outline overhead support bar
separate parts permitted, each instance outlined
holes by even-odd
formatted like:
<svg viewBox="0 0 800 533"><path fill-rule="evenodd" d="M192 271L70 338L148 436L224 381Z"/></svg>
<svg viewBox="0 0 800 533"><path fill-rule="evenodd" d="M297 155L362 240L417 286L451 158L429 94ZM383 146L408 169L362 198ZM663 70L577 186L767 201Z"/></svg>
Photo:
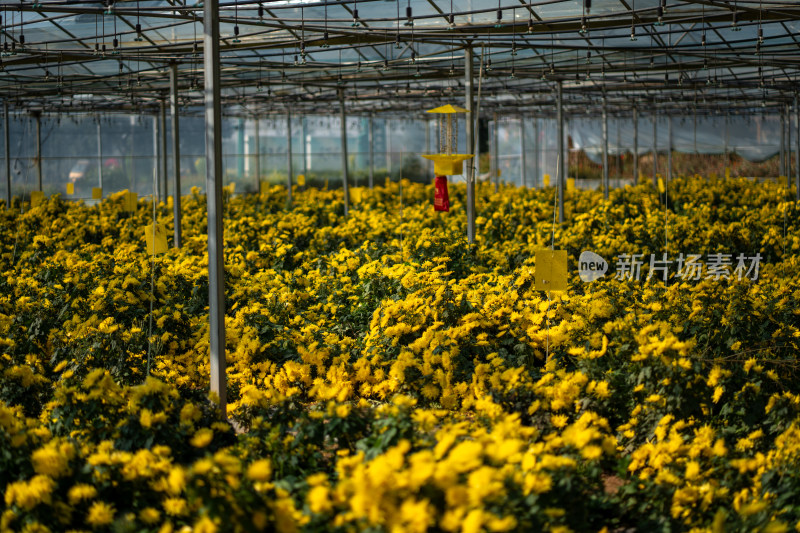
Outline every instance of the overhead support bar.
<svg viewBox="0 0 800 533"><path fill-rule="evenodd" d="M180 248L182 244L182 221L181 198L181 175L180 152L179 110L178 101L178 77L177 64L173 63L170 67L170 108L172 132L173 181L173 211L174 233L174 248Z"/></svg>
<svg viewBox="0 0 800 533"><path fill-rule="evenodd" d="M225 349L225 292L223 252L224 246L223 236L222 171L222 128L221 113L219 36L219 0L204 0L204 87L206 143L206 182L208 222L209 313L210 327L209 337L210 359L210 393L217 395L222 415L226 417L227 401L226 358Z"/></svg>

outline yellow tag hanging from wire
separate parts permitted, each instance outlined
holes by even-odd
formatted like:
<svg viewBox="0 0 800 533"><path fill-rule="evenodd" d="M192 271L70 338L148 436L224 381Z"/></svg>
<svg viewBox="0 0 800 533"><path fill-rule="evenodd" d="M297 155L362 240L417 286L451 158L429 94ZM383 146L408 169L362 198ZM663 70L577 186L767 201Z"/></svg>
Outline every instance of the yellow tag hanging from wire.
<svg viewBox="0 0 800 533"><path fill-rule="evenodd" d="M350 195L350 199L353 204L356 204L361 202L363 198L363 187L353 187L349 189Z"/></svg>
<svg viewBox="0 0 800 533"><path fill-rule="evenodd" d="M167 241L166 232L163 226L159 224L151 224L144 227L145 234L147 253L151 255L163 253L167 252Z"/></svg>
<svg viewBox="0 0 800 533"><path fill-rule="evenodd" d="M543 177L543 187L549 187L550 185L550 175L548 174L544 174Z"/></svg>
<svg viewBox="0 0 800 533"><path fill-rule="evenodd" d="M235 193L236 183L237 182L232 182L228 185L223 187L225 190L229 192L229 194L233 195Z"/></svg>
<svg viewBox="0 0 800 533"><path fill-rule="evenodd" d="M385 187L389 187L391 183L391 178L387 176L385 179Z"/></svg>
<svg viewBox="0 0 800 533"><path fill-rule="evenodd" d="M267 194L269 189L270 184L266 181L264 180L260 180L259 183L259 193L262 195Z"/></svg>
<svg viewBox="0 0 800 533"><path fill-rule="evenodd" d="M74 183L71 182L66 184L66 194L69 195L74 195Z"/></svg>
<svg viewBox="0 0 800 533"><path fill-rule="evenodd" d="M94 199L98 200L102 199L103 190L99 187L93 187L92 190L92 199Z"/></svg>
<svg viewBox="0 0 800 533"><path fill-rule="evenodd" d="M123 197L123 210L127 212L135 212L137 208L138 204L138 193L127 191Z"/></svg>
<svg viewBox="0 0 800 533"><path fill-rule="evenodd" d="M31 207L35 207L39 205L44 202L45 197L43 191L32 191L30 194L30 201Z"/></svg>
<svg viewBox="0 0 800 533"><path fill-rule="evenodd" d="M574 178L567 178L566 183L566 190L569 192L574 192L576 189L576 179Z"/></svg>
<svg viewBox="0 0 800 533"><path fill-rule="evenodd" d="M663 194L667 191L666 190L665 184L663 178L659 177L658 178L658 188L660 193Z"/></svg>
<svg viewBox="0 0 800 533"><path fill-rule="evenodd" d="M305 186L306 182L305 175L303 174L298 174L296 178L296 182L298 186Z"/></svg>
<svg viewBox="0 0 800 533"><path fill-rule="evenodd" d="M731 171L730 167L725 167L725 169L724 174L726 179L730 179L731 175Z"/></svg>
<svg viewBox="0 0 800 533"><path fill-rule="evenodd" d="M541 250L535 252L535 289L547 291L567 291L567 250Z"/></svg>

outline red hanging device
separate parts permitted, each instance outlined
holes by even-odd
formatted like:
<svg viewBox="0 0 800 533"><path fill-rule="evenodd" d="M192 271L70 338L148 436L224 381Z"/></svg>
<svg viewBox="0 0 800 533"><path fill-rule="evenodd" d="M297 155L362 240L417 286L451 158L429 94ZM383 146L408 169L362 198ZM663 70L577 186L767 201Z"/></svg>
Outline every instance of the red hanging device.
<svg viewBox="0 0 800 533"><path fill-rule="evenodd" d="M435 176L435 182L434 207L435 211L440 211L449 212L449 207L450 207L448 190L447 177L445 176Z"/></svg>

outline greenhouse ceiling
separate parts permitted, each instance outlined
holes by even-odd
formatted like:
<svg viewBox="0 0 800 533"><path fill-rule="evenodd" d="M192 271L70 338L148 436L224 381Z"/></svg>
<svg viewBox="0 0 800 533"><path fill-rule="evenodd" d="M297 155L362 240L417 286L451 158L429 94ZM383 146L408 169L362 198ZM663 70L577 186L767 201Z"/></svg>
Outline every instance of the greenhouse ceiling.
<svg viewBox="0 0 800 533"><path fill-rule="evenodd" d="M629 113L632 107L674 113L741 113L774 112L795 101L800 65L800 5L796 2L767 1L597 0L564 1L482 0L291 0L220 2L220 49L222 94L225 113L245 115L284 112L335 112L337 100L343 96L351 113L417 113L445 102L464 99L465 48L471 47L475 58L474 79L482 113L553 113L554 87L560 80L569 113L596 113L604 99L610 113ZM84 2L69 0L2 1L2 70L0 74L0 96L14 109L49 113L153 110L169 96L171 68L175 68L181 105L189 108L203 104L203 2L158 1Z"/></svg>

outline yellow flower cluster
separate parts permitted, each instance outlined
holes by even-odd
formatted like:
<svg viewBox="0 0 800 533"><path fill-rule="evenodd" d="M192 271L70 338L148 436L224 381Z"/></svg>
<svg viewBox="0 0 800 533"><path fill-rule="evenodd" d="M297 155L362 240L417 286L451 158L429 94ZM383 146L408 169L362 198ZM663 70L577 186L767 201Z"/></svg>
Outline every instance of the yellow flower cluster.
<svg viewBox="0 0 800 533"><path fill-rule="evenodd" d="M553 224L552 191L478 185L476 243L465 241L464 186L452 185L450 214L432 212L432 187L405 181L363 192L344 218L342 191L296 190L291 211L280 186L254 196L224 196L228 405L224 414L208 396L209 344L205 198L196 191L184 199L184 246L153 259L145 253L143 227L152 221L152 204L127 214L120 194L91 207L52 198L35 208L0 212L0 490L3 500L0 531L125 530L158 531L597 531L608 530L783 531L800 526L800 351L800 209L777 182L683 179L670 182L669 201L648 185L615 190L607 202L598 191L569 191L566 206L567 224ZM762 254L758 279L647 278L647 262L640 283L609 276L584 284L575 271L575 260L584 249L600 254L612 267L619 254ZM548 293L536 290L536 254L553 243L570 256L569 291ZM157 222L172 230L170 203L155 205Z"/></svg>

